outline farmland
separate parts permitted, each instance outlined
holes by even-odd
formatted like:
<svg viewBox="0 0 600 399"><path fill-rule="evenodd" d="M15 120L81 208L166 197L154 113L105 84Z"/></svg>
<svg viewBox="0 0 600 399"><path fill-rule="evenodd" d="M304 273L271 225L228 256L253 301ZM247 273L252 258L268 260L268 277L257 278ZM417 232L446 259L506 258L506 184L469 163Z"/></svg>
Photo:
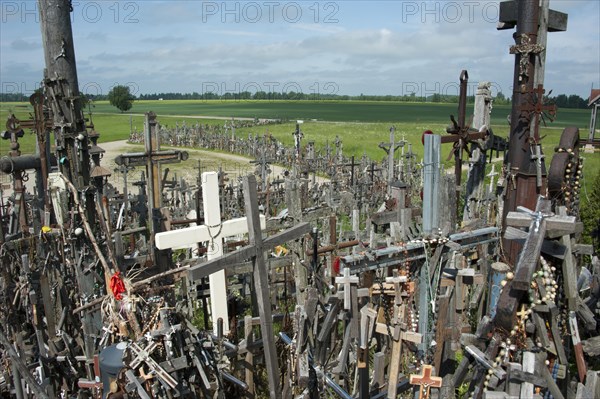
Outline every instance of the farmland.
<svg viewBox="0 0 600 399"><path fill-rule="evenodd" d="M423 152L420 143L421 134L426 128L443 135L451 114L456 114L457 104L348 101L239 101L173 100L168 101L137 101L128 113L122 113L105 101L97 102L92 107L94 126L101 135L101 142L127 139L131 128L139 130L143 129L143 114L150 110L157 112L160 124L173 127L176 123L197 124L225 124L224 117L277 119L281 122L237 130L236 134L247 137L248 134L261 135L268 132L287 145L292 145L293 139L292 134L296 120L303 120L304 141L314 141L318 148L334 141L337 135L342 139L345 154L360 156L364 153L375 159L381 159L385 153L377 147L379 143L388 140L390 126L395 125L398 138L404 138L414 145L414 151L419 155ZM548 162L562 130L566 126L576 125L581 129L581 136L586 135L590 111L577 109L560 109L556 120L541 129L541 135L545 136L543 143ZM494 134L504 137L508 135L507 116L510 112L510 106L494 106L492 113L492 127ZM0 103L0 118L6 118L11 110L21 119L29 118L29 108L27 103ZM600 155L586 155L587 170L596 170L600 169ZM31 134L21 140L23 153L33 151L34 142ZM0 153L6 154L9 144L4 140L0 145ZM473 108L469 103L468 110Z"/></svg>

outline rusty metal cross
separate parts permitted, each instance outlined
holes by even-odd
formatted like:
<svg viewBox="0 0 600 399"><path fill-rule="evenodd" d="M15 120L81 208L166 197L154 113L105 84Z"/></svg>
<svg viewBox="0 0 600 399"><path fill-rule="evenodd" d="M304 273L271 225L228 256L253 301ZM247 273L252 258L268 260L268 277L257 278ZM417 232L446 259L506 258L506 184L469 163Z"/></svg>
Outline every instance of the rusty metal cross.
<svg viewBox="0 0 600 399"><path fill-rule="evenodd" d="M446 130L449 135L441 136L441 143L453 143L453 148L448 159L453 155L455 159L455 171L457 191L460 191L461 178L462 174L463 151L465 151L471 156L470 150L468 148L468 143L477 143L477 140L486 138L488 134L487 129L483 131L472 129L466 123L467 88L468 82L468 71L462 70L460 77L460 90L458 112L458 121L456 121L453 115L450 116L452 123Z"/></svg>

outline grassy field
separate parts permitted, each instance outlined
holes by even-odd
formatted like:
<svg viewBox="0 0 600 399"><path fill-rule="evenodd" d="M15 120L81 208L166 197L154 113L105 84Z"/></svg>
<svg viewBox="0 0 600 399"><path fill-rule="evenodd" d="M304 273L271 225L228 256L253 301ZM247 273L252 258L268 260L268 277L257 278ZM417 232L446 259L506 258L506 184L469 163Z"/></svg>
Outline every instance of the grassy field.
<svg viewBox="0 0 600 399"><path fill-rule="evenodd" d="M95 102L93 109L93 121L96 129L101 135L99 143L126 139L132 127L138 130L143 129L143 113L150 110L157 113L159 122L163 125L172 126L185 120L187 124L224 124L225 120L211 119L198 119L198 116L221 117L242 117L280 119L285 122L235 130L241 136L271 134L287 145L292 145L296 119L304 120L302 127L305 142L314 141L318 148L334 141L337 135L343 140L344 154L361 156L365 153L373 159L382 159L385 155L384 151L378 148L378 143L389 141L389 127L395 125L397 139L403 138L413 145L413 150L418 156L422 156L421 133L428 129L443 135L451 114L456 114L457 104L437 104L385 102L285 101L137 101L127 114L123 114L106 102ZM548 166L563 127L575 125L581 129L581 136L585 136L589 122L589 110L564 109L559 110L557 120L542 130L544 152ZM493 106L492 128L495 134L507 138L509 129L506 117L510 112L510 106ZM5 120L11 111L19 118L24 119L29 117L30 107L24 103L0 103L0 118ZM600 153L585 154L586 170L594 174L600 169ZM23 153L32 152L34 148L34 136L28 133L20 142ZM5 155L9 149L8 141L0 140L0 154ZM444 161L451 149L447 144L442 157Z"/></svg>
<svg viewBox="0 0 600 399"><path fill-rule="evenodd" d="M262 101L248 100L244 101L202 100L167 100L163 101L136 101L128 113L139 114L151 110L161 115L236 117L278 119L285 121L312 120L335 122L368 122L409 123L428 123L434 121L441 123L449 122L449 114L457 114L457 104L425 103L349 101ZM577 126L581 128L589 126L589 111L576 109L560 109L556 120L552 125L556 127ZM496 105L492 115L492 124L506 124L506 117L510 112L510 106ZM105 101L95 102L94 114L119 114L120 112ZM468 109L473 109L470 104Z"/></svg>

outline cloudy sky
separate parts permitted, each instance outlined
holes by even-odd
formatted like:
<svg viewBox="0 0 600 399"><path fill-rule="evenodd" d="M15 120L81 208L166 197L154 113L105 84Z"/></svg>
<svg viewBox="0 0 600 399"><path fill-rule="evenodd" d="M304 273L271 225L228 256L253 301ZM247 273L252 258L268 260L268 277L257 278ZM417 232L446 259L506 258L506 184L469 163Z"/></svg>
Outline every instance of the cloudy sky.
<svg viewBox="0 0 600 399"><path fill-rule="evenodd" d="M353 0L331 1L223 1L177 0L159 1L73 0L74 11L72 16L80 89L88 93L107 93L114 84L128 84L135 93L188 92L289 91L347 94L385 94L402 95L414 92L419 96L440 93L457 94L460 70L468 69L472 89L480 79L492 81L496 92L511 93L514 57L508 53L513 42L511 30L497 31L499 1L379 1ZM554 93L577 94L587 99L591 87L600 88L600 0L551 0L551 8L569 13L568 32L549 33L545 87ZM0 36L0 91L30 93L41 80L44 63L36 1L0 0L1 13Z"/></svg>

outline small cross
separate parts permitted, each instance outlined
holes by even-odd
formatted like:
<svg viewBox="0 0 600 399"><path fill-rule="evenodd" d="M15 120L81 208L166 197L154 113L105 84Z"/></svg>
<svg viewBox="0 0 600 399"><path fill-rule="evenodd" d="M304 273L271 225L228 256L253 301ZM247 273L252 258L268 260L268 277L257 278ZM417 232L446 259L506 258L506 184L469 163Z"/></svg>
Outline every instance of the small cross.
<svg viewBox="0 0 600 399"><path fill-rule="evenodd" d="M84 379L78 379L78 387L84 389L91 389L95 393L101 393L103 385L100 379L99 355L95 354L93 360L93 365L94 373L95 377L93 381Z"/></svg>
<svg viewBox="0 0 600 399"><path fill-rule="evenodd" d="M409 381L411 385L420 385L419 394L419 399L429 399L430 389L432 387L438 388L442 387L442 378L438 377L432 376L432 365L423 365L423 375L417 375L411 374Z"/></svg>
<svg viewBox="0 0 600 399"><path fill-rule="evenodd" d="M406 283L408 280L407 276L403 276L399 275L398 270L394 270L393 273L393 277L386 277L386 282L395 284L394 285L395 299L395 304L399 306L402 302L401 292L402 292L400 285L402 283Z"/></svg>
<svg viewBox="0 0 600 399"><path fill-rule="evenodd" d="M518 313L517 311L517 315L520 319L522 324L527 318L528 318L529 314L526 309L524 304L523 303L521 309Z"/></svg>
<svg viewBox="0 0 600 399"><path fill-rule="evenodd" d="M351 294L350 285L353 283L358 285L359 280L359 276L350 276L350 268L344 268L343 276L335 278L336 284L344 284L344 309L347 310L351 309Z"/></svg>
<svg viewBox="0 0 600 399"><path fill-rule="evenodd" d="M536 164L536 181L537 187L541 187L542 185L542 166L543 160L545 157L541 150L541 144L537 144L532 147L530 147L532 152L531 156L531 160L534 160ZM534 149L533 147L535 147L535 151Z"/></svg>

